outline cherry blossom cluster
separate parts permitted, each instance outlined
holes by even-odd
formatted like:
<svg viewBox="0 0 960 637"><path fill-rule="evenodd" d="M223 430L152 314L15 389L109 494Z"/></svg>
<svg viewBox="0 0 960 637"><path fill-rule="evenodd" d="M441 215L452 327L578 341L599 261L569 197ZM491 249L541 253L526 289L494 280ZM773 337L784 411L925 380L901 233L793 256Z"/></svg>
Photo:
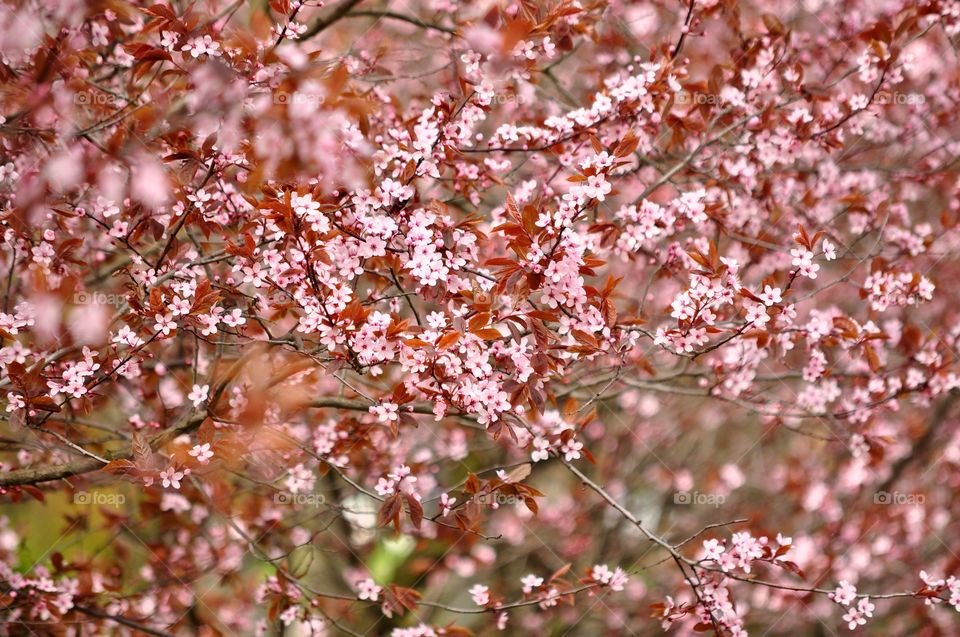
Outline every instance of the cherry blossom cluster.
<svg viewBox="0 0 960 637"><path fill-rule="evenodd" d="M682 2L673 6L624 2L382 2L347 0L33 1L0 3L0 440L0 611L12 627L62 623L89 634L204 632L431 636L497 632L627 634L653 627L742 637L749 627L803 634L838 606L836 625L902 634L952 630L943 602L960 611L960 589L949 543L960 457L957 260L960 243L960 72L954 62L960 19L957 1ZM902 580L904 567L920 572L923 588Z"/></svg>

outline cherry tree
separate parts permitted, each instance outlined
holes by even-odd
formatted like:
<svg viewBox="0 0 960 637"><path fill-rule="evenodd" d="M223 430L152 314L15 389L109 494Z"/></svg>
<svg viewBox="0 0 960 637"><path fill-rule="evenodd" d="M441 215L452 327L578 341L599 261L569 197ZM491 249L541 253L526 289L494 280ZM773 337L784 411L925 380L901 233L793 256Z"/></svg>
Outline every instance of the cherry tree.
<svg viewBox="0 0 960 637"><path fill-rule="evenodd" d="M4 0L0 5L0 409L0 635L660 635L956 635L960 621L960 560L953 517L960 514L960 379L958 375L960 200L960 3L956 0L555 0L535 1L233 0Z"/></svg>

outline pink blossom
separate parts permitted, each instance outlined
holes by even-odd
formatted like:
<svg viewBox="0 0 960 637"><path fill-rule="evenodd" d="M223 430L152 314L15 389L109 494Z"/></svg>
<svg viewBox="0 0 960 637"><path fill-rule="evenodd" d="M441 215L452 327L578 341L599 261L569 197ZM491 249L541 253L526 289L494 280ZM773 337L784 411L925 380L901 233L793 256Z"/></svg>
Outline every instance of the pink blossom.
<svg viewBox="0 0 960 637"><path fill-rule="evenodd" d="M200 385L194 384L190 393L187 398L193 403L194 407L198 407L207 400L209 392L209 385Z"/></svg>
<svg viewBox="0 0 960 637"><path fill-rule="evenodd" d="M187 453L196 458L201 464L205 464L213 457L214 453L210 448L210 443L204 443L201 445L196 445Z"/></svg>
<svg viewBox="0 0 960 637"><path fill-rule="evenodd" d="M159 476L164 488L180 489L180 482L185 476L187 472L178 470L174 467L171 467L160 472Z"/></svg>
<svg viewBox="0 0 960 637"><path fill-rule="evenodd" d="M363 600L367 600L375 602L378 600L383 588L375 583L374 580L368 578L360 581L356 584L358 592L358 599Z"/></svg>
<svg viewBox="0 0 960 637"><path fill-rule="evenodd" d="M488 586L477 584L472 587L468 591L474 603L479 606L485 606L490 603L490 598Z"/></svg>

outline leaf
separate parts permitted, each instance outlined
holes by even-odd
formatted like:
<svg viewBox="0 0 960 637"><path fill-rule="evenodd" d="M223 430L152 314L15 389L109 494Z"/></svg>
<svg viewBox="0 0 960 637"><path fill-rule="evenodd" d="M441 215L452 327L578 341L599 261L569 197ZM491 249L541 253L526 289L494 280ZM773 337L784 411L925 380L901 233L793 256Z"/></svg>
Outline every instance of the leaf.
<svg viewBox="0 0 960 637"><path fill-rule="evenodd" d="M136 472L137 468L133 462L127 459L114 459L99 470L116 475L123 475Z"/></svg>
<svg viewBox="0 0 960 637"><path fill-rule="evenodd" d="M215 132L209 135L204 141L201 148L204 156L210 156L217 141L218 137L217 133Z"/></svg>
<svg viewBox="0 0 960 637"><path fill-rule="evenodd" d="M481 338L488 341L498 340L504 337L497 329L491 328L484 328L477 330L471 330L472 333Z"/></svg>
<svg viewBox="0 0 960 637"><path fill-rule="evenodd" d="M213 421L210 417L206 417L197 432L200 443L211 443L213 439L216 430Z"/></svg>
<svg viewBox="0 0 960 637"><path fill-rule="evenodd" d="M471 331L477 330L486 327L488 324L491 316L489 312L480 312L472 317L469 321L468 326Z"/></svg>
<svg viewBox="0 0 960 637"><path fill-rule="evenodd" d="M787 570L797 575L802 578L806 577L805 576L802 570L795 562L789 561L784 560L775 562Z"/></svg>
<svg viewBox="0 0 960 637"><path fill-rule="evenodd" d="M444 335L437 341L436 348L439 349L446 349L457 343L461 335L460 331L451 331Z"/></svg>
<svg viewBox="0 0 960 637"><path fill-rule="evenodd" d="M396 600L402 607L412 611L416 610L418 601L421 597L420 593L413 589L401 587L395 585L391 585L390 590Z"/></svg>
<svg viewBox="0 0 960 637"><path fill-rule="evenodd" d="M45 502L45 497L43 492L38 488L32 485L23 485L21 488L31 495L35 499L41 502Z"/></svg>
<svg viewBox="0 0 960 637"><path fill-rule="evenodd" d="M169 6L159 3L147 8L141 10L151 15L165 19L169 21L174 21L178 19L175 13Z"/></svg>
<svg viewBox="0 0 960 637"><path fill-rule="evenodd" d="M411 494L406 494L406 498L408 507L408 511L411 521L416 529L420 529L424 514L424 511L421 503Z"/></svg>
<svg viewBox="0 0 960 637"><path fill-rule="evenodd" d="M563 576L568 572L569 572L572 566L572 563L567 563L552 574L548 579L548 583L551 583Z"/></svg>
<svg viewBox="0 0 960 637"><path fill-rule="evenodd" d="M172 56L166 51L161 49L148 47L142 47L133 54L138 64L147 62L166 61L172 61Z"/></svg>
<svg viewBox="0 0 960 637"><path fill-rule="evenodd" d="M506 198L506 209L508 213L514 220L519 221L521 220L518 208L516 202L511 194L508 191Z"/></svg>
<svg viewBox="0 0 960 637"><path fill-rule="evenodd" d="M618 314L616 307L609 299L604 299L601 303L601 312L606 326L611 328L615 326L617 322Z"/></svg>
<svg viewBox="0 0 960 637"><path fill-rule="evenodd" d="M542 310L534 310L527 313L527 316L537 318L543 321L557 322L557 314L554 312Z"/></svg>
<svg viewBox="0 0 960 637"><path fill-rule="evenodd" d="M167 155L163 157L163 161L168 162L176 161L180 160L197 159L197 157L195 153L188 151L179 151Z"/></svg>
<svg viewBox="0 0 960 637"><path fill-rule="evenodd" d="M287 560L289 573L295 578L302 578L308 573L315 557L316 549L311 545L307 544L295 548L288 556Z"/></svg>
<svg viewBox="0 0 960 637"><path fill-rule="evenodd" d="M695 261L704 267L710 269L711 265L708 259L697 250L693 250L686 253Z"/></svg>
<svg viewBox="0 0 960 637"><path fill-rule="evenodd" d="M134 432L132 435L131 451L135 461L138 463L142 460L146 460L151 454L152 450L145 436L139 432Z"/></svg>
<svg viewBox="0 0 960 637"><path fill-rule="evenodd" d="M507 482L520 482L529 476L532 471L532 463L525 463L510 471L507 476Z"/></svg>
<svg viewBox="0 0 960 637"><path fill-rule="evenodd" d="M773 35L782 35L785 31L784 25L775 15L768 13L764 13L761 17L769 33Z"/></svg>
<svg viewBox="0 0 960 637"><path fill-rule="evenodd" d="M858 338L860 331L859 326L851 319L847 317L839 316L833 318L833 326L839 330L844 337L852 340Z"/></svg>
<svg viewBox="0 0 960 637"><path fill-rule="evenodd" d="M580 330L575 329L571 331L572 336L578 341L594 349L599 349L599 342L596 338L589 334Z"/></svg>
<svg viewBox="0 0 960 637"><path fill-rule="evenodd" d="M57 413L61 411L61 407L48 395L42 395L31 398L30 401L31 406L44 411Z"/></svg>
<svg viewBox="0 0 960 637"><path fill-rule="evenodd" d="M402 509L402 498L400 493L392 495L384 501L378 513L377 522L380 527L386 526L392 522L399 528L399 520Z"/></svg>
<svg viewBox="0 0 960 637"><path fill-rule="evenodd" d="M525 505L534 515L538 515L538 505L535 499L531 497L524 497L523 500Z"/></svg>
<svg viewBox="0 0 960 637"><path fill-rule="evenodd" d="M869 343L865 343L863 347L870 369L875 373L881 370L881 364L878 356L875 350Z"/></svg>
<svg viewBox="0 0 960 637"><path fill-rule="evenodd" d="M464 490L465 493L470 495L475 494L480 492L482 487L481 483L478 477L474 474L470 473L465 481Z"/></svg>
<svg viewBox="0 0 960 637"><path fill-rule="evenodd" d="M614 152L615 156L620 158L628 156L635 152L639 144L639 139L631 130L617 146Z"/></svg>

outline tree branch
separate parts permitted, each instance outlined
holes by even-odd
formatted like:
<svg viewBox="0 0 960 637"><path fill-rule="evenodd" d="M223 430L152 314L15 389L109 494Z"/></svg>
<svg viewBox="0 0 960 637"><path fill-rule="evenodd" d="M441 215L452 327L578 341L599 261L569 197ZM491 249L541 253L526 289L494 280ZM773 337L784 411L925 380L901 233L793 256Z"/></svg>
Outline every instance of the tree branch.
<svg viewBox="0 0 960 637"><path fill-rule="evenodd" d="M318 21L312 26L298 39L302 41L314 37L350 13L351 9L363 0L345 0L328 16Z"/></svg>

